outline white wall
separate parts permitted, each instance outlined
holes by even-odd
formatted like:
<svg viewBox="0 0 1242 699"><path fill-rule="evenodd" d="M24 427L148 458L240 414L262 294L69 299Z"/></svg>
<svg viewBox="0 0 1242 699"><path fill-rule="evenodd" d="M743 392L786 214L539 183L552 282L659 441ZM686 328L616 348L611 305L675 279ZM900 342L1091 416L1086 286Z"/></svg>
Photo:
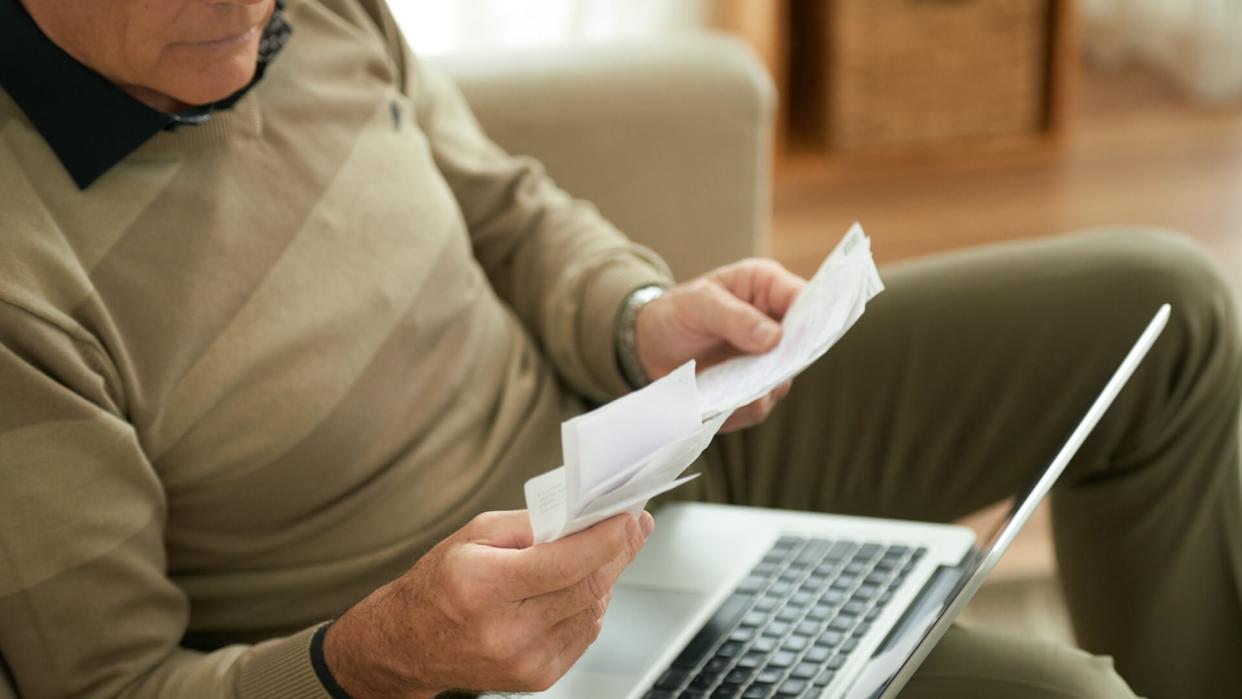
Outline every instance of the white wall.
<svg viewBox="0 0 1242 699"><path fill-rule="evenodd" d="M455 52L476 52L497 48L511 49L570 42L603 40L652 34L702 26L705 0L389 0L390 5L409 42L416 52L427 55Z"/></svg>

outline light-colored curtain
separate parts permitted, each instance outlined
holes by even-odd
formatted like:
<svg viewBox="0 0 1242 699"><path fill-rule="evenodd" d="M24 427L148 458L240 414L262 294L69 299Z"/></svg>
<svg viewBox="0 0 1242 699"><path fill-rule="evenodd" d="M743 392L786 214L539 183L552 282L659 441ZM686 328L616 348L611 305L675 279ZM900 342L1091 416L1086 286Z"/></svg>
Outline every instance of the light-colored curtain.
<svg viewBox="0 0 1242 699"><path fill-rule="evenodd" d="M1242 0L1081 0L1086 48L1090 57L1102 63L1114 65L1139 62L1153 66L1174 79L1178 85L1195 97L1211 101L1242 98Z"/></svg>

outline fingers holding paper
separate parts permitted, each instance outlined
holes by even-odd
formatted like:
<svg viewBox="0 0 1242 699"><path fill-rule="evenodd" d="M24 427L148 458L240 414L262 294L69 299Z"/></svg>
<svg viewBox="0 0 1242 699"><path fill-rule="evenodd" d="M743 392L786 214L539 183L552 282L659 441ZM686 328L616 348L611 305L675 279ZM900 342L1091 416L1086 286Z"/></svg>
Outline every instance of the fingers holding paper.
<svg viewBox="0 0 1242 699"><path fill-rule="evenodd" d="M636 345L640 362L649 377L655 379L663 376L690 360L695 360L701 369L739 355L767 352L775 347L781 336L780 321L807 282L774 261L765 259L747 259L725 266L696 279L674 287L639 311L635 323Z"/></svg>
<svg viewBox="0 0 1242 699"><path fill-rule="evenodd" d="M547 688L563 675L596 638L616 579L641 549L654 524L649 514L616 516L553 543L534 545L527 512L486 512L438 544L401 577L374 592L336 621L324 638L324 655L334 677L352 696L387 695L430 697L451 688L490 691L538 691Z"/></svg>
<svg viewBox="0 0 1242 699"><path fill-rule="evenodd" d="M649 513L643 511L637 523L643 534L642 540L631 537L621 551L568 586L522 601L523 612L538 620L565 620L586 611L591 611L596 619L601 619L611 598L612 589L621 573L635 559L642 542L654 528L654 521ZM553 543L535 548L553 550L557 556L572 555L574 546L592 546L589 534L599 527L614 520L607 520L592 528ZM558 582L563 583L578 576L572 574ZM613 551L610 547L599 550L609 552ZM623 514L620 519L633 519Z"/></svg>

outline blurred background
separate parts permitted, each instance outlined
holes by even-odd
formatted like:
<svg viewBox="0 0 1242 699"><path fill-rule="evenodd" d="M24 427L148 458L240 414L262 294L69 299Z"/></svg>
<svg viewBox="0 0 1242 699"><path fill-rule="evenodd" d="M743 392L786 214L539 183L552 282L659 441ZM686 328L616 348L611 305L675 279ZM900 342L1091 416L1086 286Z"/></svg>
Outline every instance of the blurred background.
<svg viewBox="0 0 1242 699"><path fill-rule="evenodd" d="M431 56L506 54L571 44L628 41L703 31L728 32L747 42L766 66L780 97L775 129L771 253L794 269L808 274L851 221L860 219L875 236L881 263L963 245L1118 223L1144 223L1181 229L1200 238L1242 275L1242 39L1242 4L1234 0L577 0L450 0L443 2L389 0L415 52Z"/></svg>
<svg viewBox="0 0 1242 699"><path fill-rule="evenodd" d="M1185 231L1213 250L1238 290L1242 285L1242 2L1229 0L526 0L389 0L415 52L451 63L466 56L475 70L499 67L521 55L573 56L565 47L623 44L636 62L643 59L644 47L707 31L732 35L750 49L775 89L775 107L764 143L771 166L762 178L761 248L797 272L808 276L853 220L860 220L871 235L879 263L970 245L1117 224L1148 224ZM972 609L974 616L1052 636L1068 636L1057 591L1045 512L1025 534ZM970 520L983 531L1001 510L995 508ZM678 102L673 91L660 99Z"/></svg>

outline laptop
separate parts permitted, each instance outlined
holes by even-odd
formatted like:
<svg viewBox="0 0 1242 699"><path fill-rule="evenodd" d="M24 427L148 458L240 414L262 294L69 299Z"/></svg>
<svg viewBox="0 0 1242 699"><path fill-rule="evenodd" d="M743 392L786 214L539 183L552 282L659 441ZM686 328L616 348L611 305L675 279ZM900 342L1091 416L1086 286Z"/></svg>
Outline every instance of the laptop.
<svg viewBox="0 0 1242 699"><path fill-rule="evenodd" d="M960 526L708 504L672 504L656 512L657 527L641 553L618 580L600 637L561 681L540 696L561 699L839 698L890 699L896 696L981 585L1150 349L1169 319L1169 305L1162 306L1053 460L1025 491L1017 494L1011 511L988 540L977 546L972 530Z"/></svg>

